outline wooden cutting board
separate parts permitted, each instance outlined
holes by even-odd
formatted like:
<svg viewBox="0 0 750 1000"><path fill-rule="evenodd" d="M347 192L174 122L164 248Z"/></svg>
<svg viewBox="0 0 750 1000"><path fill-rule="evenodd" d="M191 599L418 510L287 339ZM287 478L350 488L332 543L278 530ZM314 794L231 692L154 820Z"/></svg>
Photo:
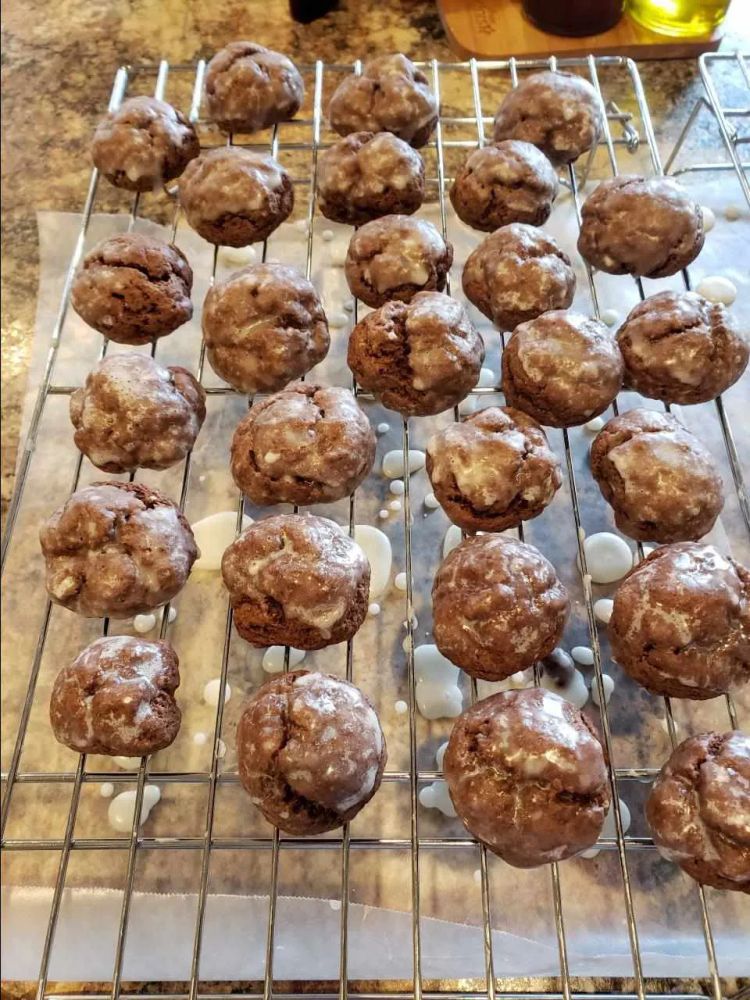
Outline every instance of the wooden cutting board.
<svg viewBox="0 0 750 1000"><path fill-rule="evenodd" d="M710 35L688 39L671 38L648 30L625 15L613 28L601 34L575 38L549 35L534 26L523 16L520 0L438 0L438 6L444 27L452 46L464 57L473 56L484 59L514 56L521 58L546 57L552 52L558 55L614 54L642 58L683 58L718 49L724 31L724 25Z"/></svg>

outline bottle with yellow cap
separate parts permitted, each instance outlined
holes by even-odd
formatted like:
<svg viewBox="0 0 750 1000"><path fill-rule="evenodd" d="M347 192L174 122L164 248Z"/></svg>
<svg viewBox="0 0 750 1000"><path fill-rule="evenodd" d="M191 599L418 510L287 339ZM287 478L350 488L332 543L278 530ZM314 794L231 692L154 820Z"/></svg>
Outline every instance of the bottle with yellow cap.
<svg viewBox="0 0 750 1000"><path fill-rule="evenodd" d="M709 34L723 21L732 0L627 0L626 9L632 18L644 26L659 33L679 37L690 37Z"/></svg>

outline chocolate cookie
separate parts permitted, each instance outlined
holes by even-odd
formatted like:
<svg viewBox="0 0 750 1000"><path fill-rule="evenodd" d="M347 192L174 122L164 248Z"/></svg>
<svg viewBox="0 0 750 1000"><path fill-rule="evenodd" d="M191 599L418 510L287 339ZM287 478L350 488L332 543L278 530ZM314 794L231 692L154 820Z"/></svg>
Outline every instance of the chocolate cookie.
<svg viewBox="0 0 750 1000"><path fill-rule="evenodd" d="M105 357L88 375L84 387L77 389L70 397L70 417L75 429L74 440L77 447L97 467L108 473L131 472L138 468L165 469L182 460L193 446L206 415L204 390L192 374L182 367L163 367L148 355L129 353Z"/></svg>
<svg viewBox="0 0 750 1000"><path fill-rule="evenodd" d="M222 146L204 153L189 165L180 181L180 200L188 222L195 231L210 243L235 247L240 247L265 240L291 213L294 205L294 192L291 180L285 169L268 154L233 146Z"/></svg>
<svg viewBox="0 0 750 1000"><path fill-rule="evenodd" d="M431 222L402 215L391 215L368 222L354 233L349 244L345 264L345 275L352 294L371 307L376 308L392 300L409 301L420 291L441 291L445 288L447 275L453 260L453 246L444 240Z"/></svg>
<svg viewBox="0 0 750 1000"><path fill-rule="evenodd" d="M189 523L173 501L145 484L114 481L94 484L78 490L43 524L40 533L41 548L46 562L46 587L51 600L86 617L125 618L150 611L171 600L182 588L199 553Z"/></svg>
<svg viewBox="0 0 750 1000"><path fill-rule="evenodd" d="M265 683L246 704L237 729L238 764L241 783L269 823L294 836L321 834L351 821L375 794L380 784L387 759L386 743L377 714L366 696L353 684L326 674L297 671L281 675Z"/></svg>
<svg viewBox="0 0 750 1000"><path fill-rule="evenodd" d="M600 102L595 90L589 82L576 74L557 71L542 71L524 78L502 101L495 116L493 133L495 141L506 139L524 140L536 146L556 165L565 165L574 161L597 142L603 130L603 119Z"/></svg>
<svg viewBox="0 0 750 1000"><path fill-rule="evenodd" d="M502 355L502 387L507 403L527 413L543 424L554 427L569 427L582 424L605 411L616 397L623 382L623 360L613 334L602 322L584 315L555 310L547 312L535 319L518 325L506 345Z"/></svg>
<svg viewBox="0 0 750 1000"><path fill-rule="evenodd" d="M283 264L258 263L236 272L225 281L213 284L205 299L202 318L203 334L208 359L215 372L237 390L251 395L258 392L274 392L304 375L327 355L330 342L327 320L315 287L295 269Z"/></svg>
<svg viewBox="0 0 750 1000"><path fill-rule="evenodd" d="M725 558L711 545L684 543L658 548L634 568L620 584L614 596L613 613L608 625L613 657L632 678L655 694L692 699L714 698L750 680L750 571L729 557Z"/></svg>
<svg viewBox="0 0 750 1000"><path fill-rule="evenodd" d="M234 41L222 48L209 62L205 78L205 91L209 117L225 132L251 133L293 118L299 109L304 96L303 80L294 64L285 55L248 41Z"/></svg>
<svg viewBox="0 0 750 1000"><path fill-rule="evenodd" d="M725 391L739 379L748 364L748 345L723 305L709 301L694 292L662 291L648 298L633 309L617 333L617 338L625 363L625 384L645 396L673 403L690 404L711 400Z"/></svg>
<svg viewBox="0 0 750 1000"><path fill-rule="evenodd" d="M356 132L342 139L321 153L318 161L317 182L318 205L322 214L333 221L358 226L377 218L395 213L409 215L419 209L424 197L424 163L420 154L399 138L388 132Z"/></svg>
<svg viewBox="0 0 750 1000"><path fill-rule="evenodd" d="M434 94L429 88L427 76L401 53L375 57L364 63L361 74L348 76L339 85L332 96L329 107L329 116L332 128L339 134L345 136L358 131L391 132L417 149L427 143L436 125L439 110Z"/></svg>
<svg viewBox="0 0 750 1000"><path fill-rule="evenodd" d="M350 639L359 629L367 615L370 573L370 565L361 547L332 520L307 514L283 514L257 521L248 528L225 550L222 561L222 575L229 593L237 632L254 646L286 645L301 649L318 649Z"/></svg>
<svg viewBox="0 0 750 1000"><path fill-rule="evenodd" d="M553 693L537 688L501 692L474 704L455 723L444 758L444 771L453 805L468 830L496 854L513 867L528 868L569 858L592 846L598 840L611 799L603 749L591 722L571 704Z"/></svg>
<svg viewBox="0 0 750 1000"><path fill-rule="evenodd" d="M350 336L347 361L360 386L373 394L386 406L404 415L429 415L441 412L459 403L477 383L484 355L484 343L460 303L446 295L436 292L421 292L408 303L393 301L370 313L356 325Z"/></svg>
<svg viewBox="0 0 750 1000"><path fill-rule="evenodd" d="M462 279L463 289L468 299L501 330L511 330L520 323L534 319L549 310L566 308L572 304L576 282L575 275L569 259L551 236L531 226L520 223L512 223L497 230L486 238L469 256L464 267Z"/></svg>
<svg viewBox="0 0 750 1000"><path fill-rule="evenodd" d="M474 228L486 232L492 232L499 227L515 222L538 226L547 221L558 190L558 180L555 171L546 156L530 143L510 139L471 151L458 171L450 191L450 199L460 219Z"/></svg>
<svg viewBox="0 0 750 1000"><path fill-rule="evenodd" d="M676 748L656 779L646 804L646 817L655 843L662 854L674 862L696 881L720 889L750 893L750 738L741 731L723 733L709 732L688 738Z"/></svg>
<svg viewBox="0 0 750 1000"><path fill-rule="evenodd" d="M482 531L499 532L539 515L551 501L561 482L559 461L549 447L544 431L531 417L516 409L495 406L487 408L445 428L429 440L426 455L426 466L435 496L452 522L468 532Z"/></svg>
<svg viewBox="0 0 750 1000"><path fill-rule="evenodd" d="M235 430L231 448L231 472L237 487L254 503L264 505L283 503L303 505L335 501L351 494L369 474L375 455L375 435L365 415L348 389L298 382L254 405Z"/></svg>
<svg viewBox="0 0 750 1000"><path fill-rule="evenodd" d="M121 233L103 240L86 255L72 285L71 300L73 307L85 322L109 339L118 343L140 345L170 333L191 319L193 311L190 295L193 281L192 271L183 253L176 246L139 233Z"/></svg>
<svg viewBox="0 0 750 1000"><path fill-rule="evenodd" d="M653 278L669 276L688 266L698 255L704 243L704 228L701 208L676 181L668 178L623 175L602 181L583 204L578 249L583 258L592 266L611 274L629 274Z"/></svg>
<svg viewBox="0 0 750 1000"><path fill-rule="evenodd" d="M198 137L193 126L185 116L167 103L154 97L138 96L125 100L116 111L109 112L96 128L91 149L94 165L115 186L132 191L146 192L161 187L165 183L181 175L189 161L198 156L200 149Z"/></svg>
<svg viewBox="0 0 750 1000"><path fill-rule="evenodd" d="M711 530L723 506L723 483L715 462L705 446L679 423L673 415L644 409L635 409L611 419L597 436L591 447L591 469L605 499L613 507L617 528L634 539L664 543L697 540Z"/></svg>
<svg viewBox="0 0 750 1000"><path fill-rule="evenodd" d="M495 535L478 535L464 540L445 557L436 574L432 590L434 639L441 653L472 676L496 682L530 666L550 653L560 641L569 609L568 597L551 564L536 548L507 537Z"/></svg>
<svg viewBox="0 0 750 1000"><path fill-rule="evenodd" d="M150 641L123 635L97 639L84 649L73 662L61 669L54 683L50 705L50 719L55 738L61 743L79 753L139 757L152 754L170 745L179 731L182 715L173 695L180 682L178 656L167 641Z"/></svg>

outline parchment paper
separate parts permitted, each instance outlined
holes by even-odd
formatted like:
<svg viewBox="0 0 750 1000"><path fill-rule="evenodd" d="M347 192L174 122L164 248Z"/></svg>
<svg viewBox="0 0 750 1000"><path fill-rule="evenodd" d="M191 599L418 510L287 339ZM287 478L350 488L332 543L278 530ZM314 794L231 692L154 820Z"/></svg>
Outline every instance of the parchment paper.
<svg viewBox="0 0 750 1000"><path fill-rule="evenodd" d="M3 769L8 765L44 605L43 568L36 540L39 524L69 493L76 456L67 414L68 396L51 396L46 406L10 558L10 582L4 593L4 696ZM139 850L124 978L177 980L189 977L201 851ZM284 850L280 854L275 974L283 978L337 978L341 851ZM151 771L207 771L215 712L201 701L203 685L220 672L227 599L218 574L194 574L174 603L179 615L168 631L181 659L183 727L176 742L150 762ZM238 979L263 975L271 851L212 850L201 978ZM411 978L409 849L351 852L350 977ZM452 978L484 975L477 849L421 850L423 976ZM110 978L126 860L126 850L72 852L50 971L52 979L94 980ZM646 976L705 976L707 965L696 886L654 851L631 851L627 856ZM559 866L571 975L632 975L619 864L615 852L603 851L593 860L574 859ZM559 972L549 870L517 871L491 857L489 870L497 975L553 975ZM409 770L409 718L396 712L395 701L407 698L402 593L389 589L378 618L368 618L354 644L354 679L375 702L387 734L390 770ZM57 851L6 853L2 956L6 978L36 978L59 856ZM54 607L21 761L21 771L74 771L78 757L54 742L47 719L48 696L57 668L100 633L101 624ZM194 451L186 511L190 521L237 505L228 467L228 444L247 403L237 396L210 396L207 420ZM616 766L659 766L670 753L662 703L626 679L609 659L604 634L604 668L617 682L609 708ZM576 538L567 480L548 510L526 526L526 539L550 557L571 594L572 611L564 647L590 644L576 559ZM724 273L739 286L736 311L747 327L750 316L750 282L747 269L748 217L727 223L720 209L739 195L725 182L701 187L700 200L714 207L719 220L692 272L694 283L704 274ZM43 213L39 216L41 276L33 371L41 371L66 266L80 222L77 216ZM423 471L411 477L417 645L431 640L429 590L448 523L442 511L428 512L421 503L430 486ZM6 836L63 838L71 784L17 784ZM402 516L379 522L376 513L390 497L379 467L384 452L401 445L401 419L376 405L363 403L373 425L388 420L391 430L379 438L376 466L356 498L356 521L382 527L394 547L393 575L404 568ZM750 898L707 890L722 976L750 974ZM161 799L142 828L144 836L203 836L207 802L206 785L161 783ZM211 248L182 225L176 238L194 266L196 317L158 345L158 360L197 368L200 341L199 312L210 272ZM707 404L677 411L711 448L721 465L726 484L727 508L711 538L747 561L749 554L714 407ZM232 636L228 677L233 693L224 713L222 772L236 772L234 732L243 697L262 682L261 653ZM349 229L317 221L312 277L330 314L350 299L341 267ZM352 825L353 837L409 838L408 784L388 782ZM53 382L78 386L100 353L101 339L70 311ZM269 836L271 831L236 783L221 783L217 793L214 837ZM592 435L579 427L570 433L585 532L612 529L613 519L590 476L586 457ZM561 193L548 227L575 261L579 280L574 308L590 313L589 291L577 253L569 194ZM107 821L108 802L93 782L82 787L75 838L115 836ZM673 702L680 738L707 728L729 728L724 705L720 700L704 703ZM750 381L747 376L724 399L747 468ZM329 384L352 384L345 362L347 328L332 329L332 352L310 377ZM597 276L600 306L624 316L638 298L631 279ZM434 769L436 748L447 738L451 722L417 720L419 768ZM271 238L268 255L305 268L305 235L286 224ZM449 214L449 235L456 249L451 289L459 298L462 263L479 238ZM459 821L420 807L420 835L466 836ZM641 811L647 784L623 780L620 790L633 816L632 835L647 835ZM345 646L308 654L303 666L344 674ZM452 415L410 421L411 446L420 448ZM475 310L471 312L486 339L488 368L499 371L500 337ZM138 477L178 497L183 467ZM127 224L126 217L95 216L88 244ZM349 501L313 509L347 524ZM84 459L80 484L107 479ZM88 770L118 770L105 757L89 757ZM748 728L750 700L737 697L740 724ZM562 433L552 430L549 442L563 458ZM645 282L647 294L680 281ZM420 213L438 222L437 206L430 203ZM238 265L220 258L220 277ZM221 384L207 365L203 384ZM131 632L131 622L114 623L113 632ZM197 731L209 734L206 746L192 742ZM642 401L626 393L621 410ZM611 595L611 587L595 587L595 597ZM590 701L585 711L597 721L598 711ZM330 243L321 238L322 229L335 231Z"/></svg>

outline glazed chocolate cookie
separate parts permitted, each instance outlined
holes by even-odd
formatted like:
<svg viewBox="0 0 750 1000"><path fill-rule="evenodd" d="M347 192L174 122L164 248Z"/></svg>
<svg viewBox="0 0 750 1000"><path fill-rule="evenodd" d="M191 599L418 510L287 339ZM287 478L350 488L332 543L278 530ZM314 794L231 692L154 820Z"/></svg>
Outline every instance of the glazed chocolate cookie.
<svg viewBox="0 0 750 1000"><path fill-rule="evenodd" d="M109 473L131 472L138 468L165 469L182 460L193 446L205 418L205 391L191 373L181 367L164 367L147 355L130 353L106 357L89 373L84 386L73 393L70 400L70 417L75 429L74 440L77 447L98 468Z"/></svg>
<svg viewBox="0 0 750 1000"><path fill-rule="evenodd" d="M720 889L750 893L750 738L739 730L722 734L709 732L688 738L676 748L656 779L646 804L646 818L660 853L671 860L696 881Z"/></svg>
<svg viewBox="0 0 750 1000"><path fill-rule="evenodd" d="M327 320L315 287L295 269L283 264L259 263L235 272L226 281L213 284L205 299L202 318L203 334L208 360L215 372L237 390L249 394L276 391L305 374L326 356L330 342Z"/></svg>
<svg viewBox="0 0 750 1000"><path fill-rule="evenodd" d="M420 292L408 303L393 301L370 313L356 325L350 336L347 361L360 386L373 394L386 406L404 415L429 415L441 412L459 403L477 383L484 357L484 343L459 302L439 292Z"/></svg>
<svg viewBox="0 0 750 1000"><path fill-rule="evenodd" d="M464 267L462 279L463 289L468 299L501 330L512 330L520 323L536 318L548 310L568 308L573 301L576 279L570 260L551 236L531 226L520 223L512 223L491 233L469 256Z"/></svg>
<svg viewBox="0 0 750 1000"><path fill-rule="evenodd" d="M96 128L91 150L94 165L115 186L132 191L150 191L181 175L189 161L198 156L200 150L199 141L193 126L184 115L168 104L153 97L140 96L126 99L117 110L108 113Z"/></svg>
<svg viewBox="0 0 750 1000"><path fill-rule="evenodd" d="M191 319L193 311L190 295L193 281L192 271L183 253L176 246L139 233L121 233L103 240L85 256L71 288L71 301L74 309L88 325L117 343L140 345L170 333Z"/></svg>
<svg viewBox="0 0 750 1000"><path fill-rule="evenodd" d="M450 199L460 219L474 228L486 232L492 232L499 227L515 222L538 226L547 221L558 190L558 180L555 171L546 156L530 143L514 140L505 140L496 144L473 150L458 171L450 191Z"/></svg>
<svg viewBox="0 0 750 1000"><path fill-rule="evenodd" d="M468 831L513 867L528 868L569 858L592 846L599 837L611 801L604 752L591 722L571 704L553 693L537 688L501 692L474 704L455 723L444 758L444 771L453 805Z"/></svg>
<svg viewBox="0 0 750 1000"><path fill-rule="evenodd" d="M268 822L292 836L309 836L332 830L352 820L374 795L380 785L387 758L386 743L377 714L368 698L353 684L326 674L298 671L286 673L267 682L248 701L239 722L237 736L238 765L241 783Z"/></svg>
<svg viewBox="0 0 750 1000"><path fill-rule="evenodd" d="M628 274L654 278L669 276L688 266L698 255L704 243L704 228L701 208L676 181L668 178L623 175L602 181L583 204L578 249L583 258L592 266L611 274Z"/></svg>
<svg viewBox="0 0 750 1000"><path fill-rule="evenodd" d="M424 163L420 154L402 140L388 132L356 132L345 137L319 155L317 177L317 191L319 208L322 214L333 221L358 226L383 216L394 214L410 215L421 206L424 196Z"/></svg>
<svg viewBox="0 0 750 1000"><path fill-rule="evenodd" d="M694 292L663 291L648 298L633 309L617 333L617 340L624 359L626 385L647 397L680 404L692 404L710 400L721 394L739 379L748 364L748 345L723 305L709 301Z"/></svg>
<svg viewBox="0 0 750 1000"><path fill-rule="evenodd" d="M180 200L188 222L195 231L210 243L235 247L240 247L265 240L291 213L294 205L294 192L291 180L285 169L268 154L231 146L224 146L212 149L191 162L180 181Z"/></svg>
<svg viewBox="0 0 750 1000"><path fill-rule="evenodd" d="M235 627L244 640L256 646L284 645L306 650L317 649L349 640L358 630L367 615L370 573L370 565L361 547L332 520L307 514L284 514L263 519L252 524L225 550L222 561L222 576L230 595Z"/></svg>
<svg viewBox="0 0 750 1000"><path fill-rule="evenodd" d="M420 291L443 291L446 284L446 277L453 260L453 246L445 241L431 222L402 215L390 215L367 223L355 232L349 244L345 264L346 279L352 294L371 307L376 308L392 300L408 302Z"/></svg>
<svg viewBox="0 0 750 1000"><path fill-rule="evenodd" d="M604 127L600 103L594 87L586 80L575 74L557 71L544 71L527 76L502 101L495 116L493 133L495 141L510 139L524 140L539 148L554 165L563 165L573 162L596 143Z"/></svg>
<svg viewBox="0 0 750 1000"><path fill-rule="evenodd" d="M180 682L178 656L167 641L150 641L123 635L97 639L84 649L73 662L61 669L54 683L50 705L50 719L55 738L61 743L79 753L137 757L152 754L171 745L179 730L182 715L173 695Z"/></svg>
<svg viewBox="0 0 750 1000"><path fill-rule="evenodd" d="M723 483L715 462L705 446L679 423L671 414L642 409L635 409L611 419L597 436L591 447L591 469L606 501L613 507L617 528L634 539L663 543L697 540L711 530L723 506Z"/></svg>
<svg viewBox="0 0 750 1000"><path fill-rule="evenodd" d="M613 333L598 320L579 314L554 310L517 326L506 345L502 355L502 387L507 403L527 413L544 425L555 427L569 427L582 424L605 411L616 397L623 382L623 360Z"/></svg>
<svg viewBox="0 0 750 1000"><path fill-rule="evenodd" d="M369 473L375 457L375 434L350 390L298 382L254 405L235 430L231 448L231 471L236 485L252 502L262 505L289 503L301 505L335 501L351 494Z"/></svg>
<svg viewBox="0 0 750 1000"><path fill-rule="evenodd" d="M329 116L332 128L342 136L361 131L390 132L417 148L426 144L435 128L439 111L436 99L428 84L427 77L404 54L392 54L373 58L364 63L361 74L346 77L332 95L329 107Z"/></svg>
<svg viewBox="0 0 750 1000"><path fill-rule="evenodd" d="M608 626L613 658L632 678L655 694L692 699L714 698L750 680L750 571L729 557L725 558L711 545L683 543L658 548L634 568L620 584L614 596L613 612Z"/></svg>
<svg viewBox="0 0 750 1000"><path fill-rule="evenodd" d="M560 641L569 609L568 597L551 564L536 548L507 537L495 535L478 535L464 540L445 557L436 574L432 590L434 639L441 653L472 676L493 681L501 680L532 665L550 653Z"/></svg>
<svg viewBox="0 0 750 1000"><path fill-rule="evenodd" d="M561 483L560 463L549 447L544 431L530 416L510 407L489 407L445 428L429 440L426 455L426 466L435 496L452 522L468 532L482 531L499 532L535 517L550 503Z"/></svg>
<svg viewBox="0 0 750 1000"><path fill-rule="evenodd" d="M225 132L251 133L293 118L299 109L304 96L303 80L294 64L285 55L248 41L236 41L228 44L211 59L206 70L205 89L209 117Z"/></svg>
<svg viewBox="0 0 750 1000"><path fill-rule="evenodd" d="M148 612L171 600L182 588L199 553L189 524L177 506L163 494L141 483L112 481L78 489L43 525L40 532L41 547L46 563L46 585L50 600L86 617L108 617L121 619Z"/></svg>

